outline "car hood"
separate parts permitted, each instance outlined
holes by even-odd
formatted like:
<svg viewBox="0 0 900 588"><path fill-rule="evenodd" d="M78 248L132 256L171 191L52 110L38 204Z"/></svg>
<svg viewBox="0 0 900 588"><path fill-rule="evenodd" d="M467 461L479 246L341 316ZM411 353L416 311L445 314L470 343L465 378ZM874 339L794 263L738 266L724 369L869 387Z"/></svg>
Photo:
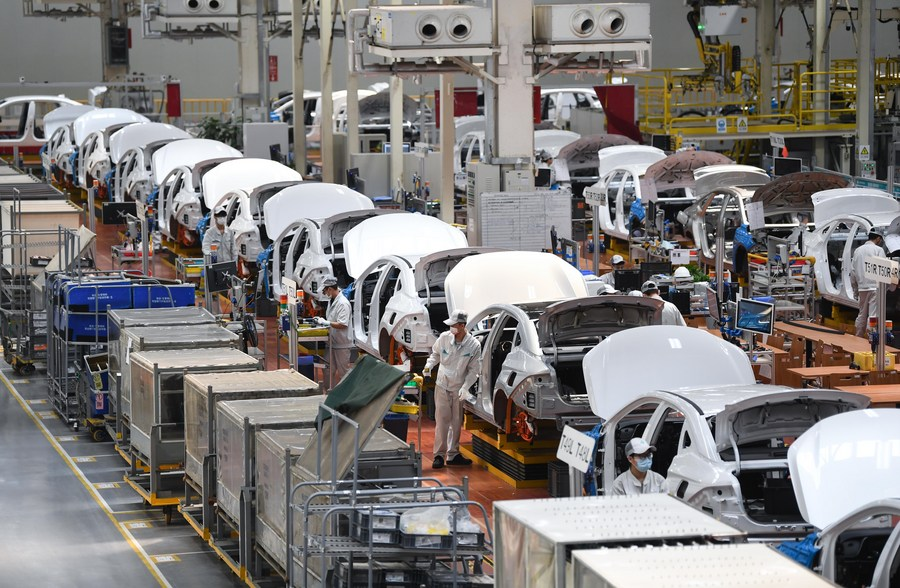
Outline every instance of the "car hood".
<svg viewBox="0 0 900 588"><path fill-rule="evenodd" d="M553 130L539 130L534 132L534 147L535 153L543 150L548 152L552 158L557 157L561 149L582 137L577 133L569 131Z"/></svg>
<svg viewBox="0 0 900 588"><path fill-rule="evenodd" d="M405 211L390 209L384 209L368 208L366 209L348 211L335 214L321 221L320 226L320 238L323 248L326 243L338 244L343 248L343 240L346 233L364 221L371 218L387 214L401 214Z"/></svg>
<svg viewBox="0 0 900 588"><path fill-rule="evenodd" d="M504 251L504 249L484 247L470 247L437 252L423 257L415 264L415 290L421 292L427 288L432 289L438 288L443 289L445 280L450 271L464 258L485 253Z"/></svg>
<svg viewBox="0 0 900 588"><path fill-rule="evenodd" d="M102 108L87 112L78 117L73 123L73 131L75 143L80 146L90 134L99 131L115 126L122 126L130 124L151 122L148 118L131 110L116 108Z"/></svg>
<svg viewBox="0 0 900 588"><path fill-rule="evenodd" d="M642 166L646 167L667 157L665 152L657 148L641 145L623 145L604 148L599 151L598 156L599 176L605 176L614 169L629 166Z"/></svg>
<svg viewBox="0 0 900 588"><path fill-rule="evenodd" d="M548 307L538 320L537 329L541 346L555 346L587 337L607 336L625 329L643 326L660 324L663 301L644 297L640 298L624 295L606 295L574 299L556 303Z"/></svg>
<svg viewBox="0 0 900 588"><path fill-rule="evenodd" d="M342 185L316 182L307 182L288 186L264 203L263 207L267 234L271 236L279 235L293 222L299 218L306 218L320 220L347 212L371 210L375 207L370 198ZM272 214L269 209L277 206L279 210ZM277 200L278 204L269 204Z"/></svg>
<svg viewBox="0 0 900 588"><path fill-rule="evenodd" d="M622 135L610 134L595 134L582 137L562 148L557 157L567 161L571 169L581 165L596 165L599 151L609 147L627 145L638 145L635 141Z"/></svg>
<svg viewBox="0 0 900 588"><path fill-rule="evenodd" d="M303 181L302 175L293 169L271 160L255 158L240 158L223 162L204 174L202 178L202 192L205 206L212 211L225 197L230 191L243 190L249 193L257 187L276 182Z"/></svg>
<svg viewBox="0 0 900 588"><path fill-rule="evenodd" d="M582 273L558 257L548 253L517 251L483 253L463 259L450 271L444 283L444 288L448 309L458 309L466 311L471 318L489 306L502 303L509 304L555 301L588 296L587 287Z"/></svg>
<svg viewBox="0 0 900 588"><path fill-rule="evenodd" d="M812 195L823 190L848 187L849 181L835 174L823 172L799 172L780 177L768 183L756 190L750 202L762 202L765 214L789 213L804 212L809 214L813 213Z"/></svg>
<svg viewBox="0 0 900 588"><path fill-rule="evenodd" d="M832 189L821 191L813 195L814 215L817 226L822 226L834 219L850 216L862 216L872 220L875 226L888 225L900 212L900 203L890 193L870 188L855 187L851 188Z"/></svg>
<svg viewBox="0 0 900 588"><path fill-rule="evenodd" d="M153 154L153 165L154 183L159 186L163 180L171 171L180 166L192 168L200 162L209 160L219 162L244 157L240 151L218 141L207 139L186 139L173 142L162 147Z"/></svg>
<svg viewBox="0 0 900 588"><path fill-rule="evenodd" d="M693 188L695 181L695 170L714 165L726 165L734 163L731 159L718 153L706 151L685 151L676 153L654 163L647 168L640 181L642 199L646 198L646 201L657 201L657 191L678 188Z"/></svg>
<svg viewBox="0 0 900 588"><path fill-rule="evenodd" d="M396 255L407 259L414 265L420 257L441 250L464 247L468 245L466 238L462 231L436 218L419 214L388 214L375 216L360 223L348 231L342 239L348 274L355 278L373 262L379 258L389 255Z"/></svg>
<svg viewBox="0 0 900 588"><path fill-rule="evenodd" d="M50 137L60 128L70 124L85 113L97 110L95 106L80 105L64 105L49 112L43 119L45 136Z"/></svg>
<svg viewBox="0 0 900 588"><path fill-rule="evenodd" d="M593 413L603 419L607 419L642 395L658 390L676 391L683 389L736 385L755 385L755 378L748 357L738 347L702 330L689 327L663 326L647 326L621 331L606 338L586 354L583 361L583 369L590 405Z"/></svg>
<svg viewBox="0 0 900 588"><path fill-rule="evenodd" d="M714 165L701 168L694 171L695 182L694 187L695 194L700 198L723 189L733 187L749 187L760 186L770 183L771 179L765 171L758 167L734 164Z"/></svg>
<svg viewBox="0 0 900 588"><path fill-rule="evenodd" d="M111 160L117 163L124 155L129 150L143 147L161 141L174 141L180 139L188 139L192 136L185 131L169 124L149 122L129 125L112 134L109 141Z"/></svg>
<svg viewBox="0 0 900 588"><path fill-rule="evenodd" d="M836 415L822 420L799 437L789 448L788 457L791 480L801 513L805 520L821 529L828 527L864 505L880 499L897 497L900 486L900 409L867 409Z"/></svg>

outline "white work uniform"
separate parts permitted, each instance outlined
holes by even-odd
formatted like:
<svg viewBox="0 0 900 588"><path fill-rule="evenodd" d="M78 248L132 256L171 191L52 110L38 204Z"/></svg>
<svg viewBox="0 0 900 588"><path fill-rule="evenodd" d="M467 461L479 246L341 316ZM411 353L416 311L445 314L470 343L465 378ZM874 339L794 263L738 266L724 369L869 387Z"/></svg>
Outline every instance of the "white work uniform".
<svg viewBox="0 0 900 588"><path fill-rule="evenodd" d="M634 475L629 468L615 479L613 485L611 495L634 495L660 493L668 493L668 489L667 480L660 474L651 470L647 471L643 481L638 480Z"/></svg>
<svg viewBox="0 0 900 588"><path fill-rule="evenodd" d="M615 288L615 269L609 272L600 276L598 282L606 284Z"/></svg>
<svg viewBox="0 0 900 588"><path fill-rule="evenodd" d="M855 322L856 335L860 337L866 337L868 317L878 315L876 290L877 283L864 275L864 261L870 257L885 257L884 249L872 241L867 241L853 253L851 264L851 284L858 295L859 305L859 312Z"/></svg>
<svg viewBox="0 0 900 588"><path fill-rule="evenodd" d="M209 226L204 235L202 243L202 251L205 256L210 256L211 261L214 263L218 261L217 253L222 241L223 232L214 221Z"/></svg>
<svg viewBox="0 0 900 588"><path fill-rule="evenodd" d="M330 300L326 309L325 319L330 323L340 323L348 326L344 329L329 327L329 374L328 389L333 388L346 374L350 369L352 364L351 359L354 345L351 336L351 305L343 293L339 291L336 297Z"/></svg>
<svg viewBox="0 0 900 588"><path fill-rule="evenodd" d="M678 308L673 303L663 300L658 294L649 296L650 298L662 301L664 304L662 311L661 322L662 325L680 326L687 326Z"/></svg>
<svg viewBox="0 0 900 588"><path fill-rule="evenodd" d="M435 419L436 420L433 456L447 456L448 461L454 459L459 453L459 441L463 411L458 392L462 389L468 390L475 382L481 370L481 347L477 340L469 333L458 343L452 332L446 331L439 336L426 363L425 368L434 368L435 365L440 364L435 382Z"/></svg>
<svg viewBox="0 0 900 588"><path fill-rule="evenodd" d="M217 253L217 262L221 263L223 262L236 261L237 257L235 249L234 237L234 233L230 227L226 227L221 237Z"/></svg>

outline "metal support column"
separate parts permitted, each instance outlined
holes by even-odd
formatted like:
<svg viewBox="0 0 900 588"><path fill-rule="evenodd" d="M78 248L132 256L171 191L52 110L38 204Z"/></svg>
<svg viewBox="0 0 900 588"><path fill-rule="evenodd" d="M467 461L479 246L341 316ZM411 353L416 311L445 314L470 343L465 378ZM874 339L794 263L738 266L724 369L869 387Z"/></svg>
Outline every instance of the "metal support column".
<svg viewBox="0 0 900 588"><path fill-rule="evenodd" d="M455 141L454 108L454 86L452 74L440 75L440 90L442 99L439 112L441 126L440 135L441 170L440 197L441 220L448 223L454 222L454 151Z"/></svg>
<svg viewBox="0 0 900 588"><path fill-rule="evenodd" d="M358 94L359 86L359 77L351 71L348 71L346 87L347 91L346 111L347 129L346 154L346 160L349 167L350 155L360 151L359 132L359 98ZM347 11L357 8L358 4L357 0L344 0L344 6ZM343 15L343 22L347 22L346 11Z"/></svg>
<svg viewBox="0 0 900 588"><path fill-rule="evenodd" d="M249 115L248 108L261 106L261 89L260 85L261 63L259 29L257 25L257 2L253 0L241 0L240 4L239 31L239 86L238 97L240 104L240 114L247 122L253 118Z"/></svg>
<svg viewBox="0 0 900 588"><path fill-rule="evenodd" d="M332 59L333 49L333 0L319 0L320 48L320 60L322 103L320 156L322 164L322 181L334 183L333 94Z"/></svg>
<svg viewBox="0 0 900 588"><path fill-rule="evenodd" d="M403 168L403 89L404 85L402 78L393 75L390 79L390 139L391 148L390 157L390 165L389 190L392 194L395 201L402 201L402 195L398 191L398 185L402 182Z"/></svg>
<svg viewBox="0 0 900 588"><path fill-rule="evenodd" d="M874 103L875 99L874 84L875 42L875 21L876 15L875 0L859 0L859 37L857 78L856 119L857 145L867 145L872 149L874 136ZM856 174L862 176L862 164L857 161Z"/></svg>
<svg viewBox="0 0 900 588"><path fill-rule="evenodd" d="M304 90L304 78L305 12L307 4L302 0L292 0L292 7L292 86L294 99L293 116L294 142L294 166L296 170L305 176L307 171L306 134L305 115L303 98Z"/></svg>
<svg viewBox="0 0 900 588"><path fill-rule="evenodd" d="M757 4L756 52L759 63L759 101L762 114L771 114L772 110L771 105L773 90L773 70L772 66L776 45L775 12L775 0L760 0Z"/></svg>
<svg viewBox="0 0 900 588"><path fill-rule="evenodd" d="M830 69L828 28L829 0L815 0L815 40L813 70L820 74L814 77L814 107L817 112L815 119L816 125L823 125L828 122L827 109L829 104L828 85L828 76L824 74ZM825 139L818 137L815 141L815 153L818 165L823 167L827 165L825 143Z"/></svg>

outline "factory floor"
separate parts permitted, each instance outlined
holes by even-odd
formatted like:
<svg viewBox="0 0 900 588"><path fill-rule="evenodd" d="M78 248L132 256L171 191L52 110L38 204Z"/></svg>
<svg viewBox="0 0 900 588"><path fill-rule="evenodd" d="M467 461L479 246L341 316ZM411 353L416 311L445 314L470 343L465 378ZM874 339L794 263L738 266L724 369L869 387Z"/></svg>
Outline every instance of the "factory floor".
<svg viewBox="0 0 900 588"><path fill-rule="evenodd" d="M93 442L86 430L76 431L61 421L48 403L46 370L39 362L36 373L26 377L15 374L4 362L0 368L0 501L5 511L0 542L0 585L90 587L113 583L130 586L240 586L240 581L176 511L169 524L160 508L149 508L123 479L128 467L111 442ZM435 423L426 418L422 421L421 440L415 423L410 423L408 441L422 448L422 475L435 477L447 484L461 485L467 477L471 499L482 503L490 514L493 500L547 497L547 489L515 489L478 466L431 468ZM113 269L110 246L120 242L119 227L97 224L96 258L98 269ZM274 319L268 319L265 341L267 369L276 369L278 362ZM175 277L174 265L162 254L154 256L149 266L152 275L162 278ZM127 263L125 269L140 270L140 263ZM469 442L469 434L463 432L462 443Z"/></svg>

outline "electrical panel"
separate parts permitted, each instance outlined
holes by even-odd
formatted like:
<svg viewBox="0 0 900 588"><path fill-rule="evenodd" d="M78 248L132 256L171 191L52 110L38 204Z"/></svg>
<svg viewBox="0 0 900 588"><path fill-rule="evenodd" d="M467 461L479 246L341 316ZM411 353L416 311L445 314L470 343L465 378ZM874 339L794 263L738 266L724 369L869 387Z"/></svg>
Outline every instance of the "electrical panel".
<svg viewBox="0 0 900 588"><path fill-rule="evenodd" d="M743 32L744 26L749 23L750 10L737 5L723 5L719 6L705 6L701 8L701 23L703 26L702 34L706 36L720 36L739 35Z"/></svg>
<svg viewBox="0 0 900 588"><path fill-rule="evenodd" d="M481 162L471 162L466 165L467 183L466 192L467 214L467 225L466 236L470 246L481 246L481 221L480 208L478 204L480 198L483 193L500 191L500 166Z"/></svg>
<svg viewBox="0 0 900 588"><path fill-rule="evenodd" d="M238 0L161 0L159 7L159 15L165 18L188 18L214 22L219 18L233 18L239 16Z"/></svg>
<svg viewBox="0 0 900 588"><path fill-rule="evenodd" d="M557 44L635 41L649 41L651 37L650 32L650 4L614 3L595 4L538 5L534 7L534 38L536 43L553 43Z"/></svg>
<svg viewBox="0 0 900 588"><path fill-rule="evenodd" d="M373 45L390 49L481 47L492 46L493 32L491 10L486 7L454 5L422 5L420 6L374 6L369 9L369 19L368 32Z"/></svg>

